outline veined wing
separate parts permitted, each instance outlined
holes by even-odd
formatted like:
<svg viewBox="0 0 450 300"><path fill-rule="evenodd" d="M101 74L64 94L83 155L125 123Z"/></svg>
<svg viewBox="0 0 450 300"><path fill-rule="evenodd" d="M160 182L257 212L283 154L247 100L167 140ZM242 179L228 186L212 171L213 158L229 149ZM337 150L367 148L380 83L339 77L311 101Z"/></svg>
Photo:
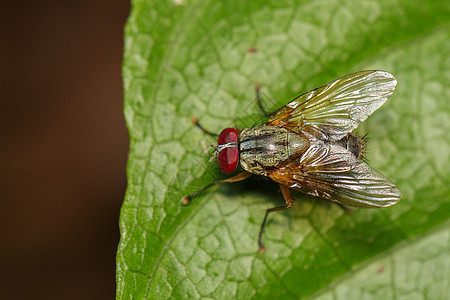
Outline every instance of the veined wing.
<svg viewBox="0 0 450 300"><path fill-rule="evenodd" d="M333 81L323 86L299 96L290 102L278 111L275 114L267 124L277 126L288 128L297 132L301 129L309 132L319 139L335 141L340 139L347 133L353 130L385 102L392 94L396 86L397 82L392 74L382 71L363 71L348 75Z"/></svg>
<svg viewBox="0 0 450 300"><path fill-rule="evenodd" d="M338 145L316 140L297 161L280 168L268 171L267 175L274 181L294 189L310 195L323 198L346 205L367 208L377 208L390 206L398 202L401 197L401 193L395 184L385 176L370 167L362 160L358 159L345 148Z"/></svg>

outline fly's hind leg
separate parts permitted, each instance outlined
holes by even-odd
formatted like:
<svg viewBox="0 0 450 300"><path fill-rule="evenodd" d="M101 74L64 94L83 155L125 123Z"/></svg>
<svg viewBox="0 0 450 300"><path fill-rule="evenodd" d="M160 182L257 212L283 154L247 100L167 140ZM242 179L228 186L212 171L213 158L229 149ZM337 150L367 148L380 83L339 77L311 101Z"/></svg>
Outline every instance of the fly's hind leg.
<svg viewBox="0 0 450 300"><path fill-rule="evenodd" d="M266 213L260 229L258 241L259 249L260 254L265 252L265 248L263 244L262 243L262 238L263 232L269 213L273 212L287 209L292 207L293 205L293 200L290 194L289 188L286 186L280 184L280 188L286 202L286 206L280 206L271 208L266 210Z"/></svg>
<svg viewBox="0 0 450 300"><path fill-rule="evenodd" d="M336 202L333 203L337 204L345 213L350 214L352 213L352 209L349 207L348 207Z"/></svg>

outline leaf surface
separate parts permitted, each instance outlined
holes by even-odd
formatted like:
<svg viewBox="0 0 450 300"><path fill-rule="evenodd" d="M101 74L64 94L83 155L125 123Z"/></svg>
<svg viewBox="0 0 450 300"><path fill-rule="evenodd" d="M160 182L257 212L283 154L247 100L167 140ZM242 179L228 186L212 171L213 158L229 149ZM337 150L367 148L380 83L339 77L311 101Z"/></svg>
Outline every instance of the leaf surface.
<svg viewBox="0 0 450 300"><path fill-rule="evenodd" d="M450 120L449 116L450 80L450 7L447 1L278 1L161 1L135 0L126 26L123 74L125 95L124 112L130 135L130 151L127 169L128 187L120 218L121 238L117 255L117 299L212 298L295 299L308 297L324 299L399 298L406 296L439 299L449 294L450 176ZM370 165L396 182L403 194L402 200L395 206L379 210L356 209L349 215L330 202L295 193L293 209L271 215L264 238L267 252L261 256L257 250L257 234L266 209L284 203L275 183L259 180L211 188L186 208L180 202L181 197L223 176L214 163L208 163L200 142L216 143L189 122L195 115L208 130L216 132L233 125L252 124L255 104L254 84L260 82L272 108L279 107L300 94L347 74L364 69L380 69L394 74L399 82L394 95L356 130L363 134L368 132L370 138L367 156Z"/></svg>

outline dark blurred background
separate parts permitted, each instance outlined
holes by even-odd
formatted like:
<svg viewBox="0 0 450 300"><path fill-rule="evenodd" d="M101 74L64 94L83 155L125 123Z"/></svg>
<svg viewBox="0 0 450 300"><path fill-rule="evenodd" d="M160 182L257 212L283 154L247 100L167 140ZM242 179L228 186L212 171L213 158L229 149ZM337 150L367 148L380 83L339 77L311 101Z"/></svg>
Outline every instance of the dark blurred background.
<svg viewBox="0 0 450 300"><path fill-rule="evenodd" d="M122 113L122 92L121 70L123 39L123 27L129 12L129 1L109 0L47 1L2 1L0 62L1 116L0 126L1 138L1 185L0 220L1 224L0 281L2 299L113 299L115 294L115 255L119 238L118 217L126 186L126 161L128 146L128 138Z"/></svg>

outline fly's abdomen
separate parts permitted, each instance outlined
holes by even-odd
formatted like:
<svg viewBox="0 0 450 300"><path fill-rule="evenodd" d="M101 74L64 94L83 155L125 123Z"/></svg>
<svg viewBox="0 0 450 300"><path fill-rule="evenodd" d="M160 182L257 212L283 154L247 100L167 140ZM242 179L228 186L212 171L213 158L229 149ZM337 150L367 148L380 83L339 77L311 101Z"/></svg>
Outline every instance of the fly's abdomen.
<svg viewBox="0 0 450 300"><path fill-rule="evenodd" d="M239 145L240 161L242 168L248 172L260 175L265 175L265 170L282 165L285 162L299 156L305 151L309 144L307 140L299 134L290 131L276 126L263 126L257 128L245 129L241 132Z"/></svg>

